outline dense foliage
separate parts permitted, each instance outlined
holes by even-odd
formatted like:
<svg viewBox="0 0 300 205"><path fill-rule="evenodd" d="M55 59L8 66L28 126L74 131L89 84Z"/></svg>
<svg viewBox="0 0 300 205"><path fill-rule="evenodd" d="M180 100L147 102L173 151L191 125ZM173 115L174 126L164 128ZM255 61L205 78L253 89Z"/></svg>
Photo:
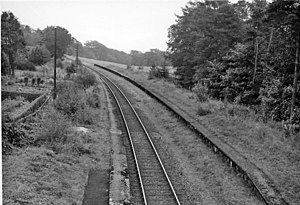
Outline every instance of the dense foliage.
<svg viewBox="0 0 300 205"><path fill-rule="evenodd" d="M1 16L1 48L2 50L8 58L9 60L10 67L5 67L10 69L8 69L9 74L15 75L14 74L14 68L15 66L14 61L15 61L18 49L20 49L24 48L25 44L24 38L22 33L21 26L18 20L14 15L13 13L9 12L3 12Z"/></svg>
<svg viewBox="0 0 300 205"><path fill-rule="evenodd" d="M36 46L31 52L29 56L28 60L36 65L42 65L50 61L51 55L48 49L45 48L45 46Z"/></svg>
<svg viewBox="0 0 300 205"><path fill-rule="evenodd" d="M300 120L299 60L300 26L300 0L288 1L276 0L268 4L267 0L256 0L252 2L242 1L232 4L227 1L204 1L190 2L183 10L183 16L177 16L177 22L169 28L168 55L173 64L177 68L175 73L178 85L191 89L195 84L204 86L209 96L219 99L227 98L229 101L257 107L264 110L267 117L277 120L289 120L295 124L299 124Z"/></svg>

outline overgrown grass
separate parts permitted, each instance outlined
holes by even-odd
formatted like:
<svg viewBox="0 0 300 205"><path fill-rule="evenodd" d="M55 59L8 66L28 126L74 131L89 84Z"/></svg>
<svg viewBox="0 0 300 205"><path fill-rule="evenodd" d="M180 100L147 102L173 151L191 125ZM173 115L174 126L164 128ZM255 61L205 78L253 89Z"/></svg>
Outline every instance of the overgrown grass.
<svg viewBox="0 0 300 205"><path fill-rule="evenodd" d="M96 82L92 83L87 78L88 84L83 78L79 81L67 81L60 84L57 99L50 103L45 109L42 114L37 116L33 121L34 124L28 124L24 127L20 128L22 132L19 138L13 131L11 138L15 141L9 141L9 146L3 156L3 200L4 204L81 204L83 199L84 190L89 170L94 168L109 169L109 127L108 116L105 109L102 105L105 101L101 92L102 88ZM87 132L78 131L77 126L88 126ZM26 142L30 139L29 143Z"/></svg>
<svg viewBox="0 0 300 205"><path fill-rule="evenodd" d="M299 164L297 160L300 156L300 133L290 132L283 126L281 122L276 122L270 119L265 119L262 109L258 109L254 110L242 105L221 102L223 101L209 99L201 102L195 93L188 90L182 89L177 87L173 84L158 78L148 80L148 73L143 71L133 72L113 64L99 62L92 60L92 63L96 63L113 69L123 73L149 88L159 93L166 98L197 119L206 133L211 134L217 137L227 143L259 167L274 181L276 186L281 190L291 204L297 204L300 199L299 191L300 189Z"/></svg>

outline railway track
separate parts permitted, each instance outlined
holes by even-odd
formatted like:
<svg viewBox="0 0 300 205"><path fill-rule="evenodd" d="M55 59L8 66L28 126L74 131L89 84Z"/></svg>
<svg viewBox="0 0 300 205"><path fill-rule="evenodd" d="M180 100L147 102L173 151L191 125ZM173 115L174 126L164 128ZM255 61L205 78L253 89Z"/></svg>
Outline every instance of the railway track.
<svg viewBox="0 0 300 205"><path fill-rule="evenodd" d="M230 148L228 145L224 144L216 139L207 137L199 130L198 123L194 120L182 110L171 103L166 99L158 94L148 89L142 85L136 82L130 78L118 72L102 66L95 64L94 66L101 68L125 79L130 82L134 85L141 89L150 96L165 106L179 118L184 123L200 137L207 146L211 148L213 152L214 152L224 158L225 161L246 183L261 200L263 202L269 205L278 204L282 205L288 204L277 189L273 185L270 180L270 185L265 183L261 183L254 177L253 173L258 171L262 175L268 180L268 177L262 172L254 165L250 163L246 160L240 155Z"/></svg>
<svg viewBox="0 0 300 205"><path fill-rule="evenodd" d="M172 204L180 205L179 199L172 184L156 149L142 121L126 96L117 85L108 78L96 70L88 67L98 74L108 88L114 98L123 119L123 126L125 127L129 141L130 148L127 152L128 156L128 163L131 194L131 204L159 205Z"/></svg>

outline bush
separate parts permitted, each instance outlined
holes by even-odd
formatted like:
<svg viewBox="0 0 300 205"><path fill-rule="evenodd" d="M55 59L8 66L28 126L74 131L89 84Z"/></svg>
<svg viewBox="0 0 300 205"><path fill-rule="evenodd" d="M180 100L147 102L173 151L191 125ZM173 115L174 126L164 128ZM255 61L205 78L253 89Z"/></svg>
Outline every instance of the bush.
<svg viewBox="0 0 300 205"><path fill-rule="evenodd" d="M63 68L63 64L61 59L57 59L56 62L56 67L63 69L61 68Z"/></svg>
<svg viewBox="0 0 300 205"><path fill-rule="evenodd" d="M36 69L33 63L26 60L19 60L15 62L16 66L16 69L19 70L25 70L32 71L36 71Z"/></svg>
<svg viewBox="0 0 300 205"><path fill-rule="evenodd" d="M62 113L70 117L73 117L79 109L81 109L85 104L85 94L84 90L81 89L80 86L75 83L71 81L65 81L67 82L60 83L57 87L57 97L55 101L54 102L54 107Z"/></svg>
<svg viewBox="0 0 300 205"><path fill-rule="evenodd" d="M64 115L52 107L48 107L44 112L42 117L41 120L41 125L39 128L35 128L35 140L37 143L42 141L43 142L47 142L53 145L53 144L58 143L65 143L67 139L67 135L70 129L71 125L70 123Z"/></svg>
<svg viewBox="0 0 300 205"><path fill-rule="evenodd" d="M29 143L29 139L24 131L21 127L18 127L14 125L5 124L2 120L2 154L7 155L8 153L9 155L11 151L13 146L18 147L22 147L27 144Z"/></svg>
<svg viewBox="0 0 300 205"><path fill-rule="evenodd" d="M198 101L201 102L206 102L208 99L207 95L208 91L208 89L204 86L203 86L199 83L195 85L192 89L192 91L196 94L197 98Z"/></svg>
<svg viewBox="0 0 300 205"><path fill-rule="evenodd" d="M66 71L69 76L73 73L76 73L76 67L74 63L72 62L71 64L66 67Z"/></svg>
<svg viewBox="0 0 300 205"><path fill-rule="evenodd" d="M95 119L97 119L97 114L93 108L88 106L89 105L86 105L82 107L76 112L75 116L75 120L76 119L78 123L82 123L87 125L91 125L91 124L95 123Z"/></svg>
<svg viewBox="0 0 300 205"><path fill-rule="evenodd" d="M169 76L169 72L167 68L165 67L161 68L155 67L157 66L152 66L150 69L148 77L148 79L159 78L168 78Z"/></svg>
<svg viewBox="0 0 300 205"><path fill-rule="evenodd" d="M203 116L207 115L211 113L211 111L204 108L200 106L197 111L197 113L199 116Z"/></svg>
<svg viewBox="0 0 300 205"><path fill-rule="evenodd" d="M94 74L90 72L85 69L80 69L80 71L78 75L76 76L75 81L77 83L85 88L87 88L96 84L97 84L97 82L96 78Z"/></svg>
<svg viewBox="0 0 300 205"><path fill-rule="evenodd" d="M51 55L48 49L47 49L43 46L39 46L37 47L33 50L32 51L29 56L29 58L28 60L36 65L42 65L50 61L51 57Z"/></svg>

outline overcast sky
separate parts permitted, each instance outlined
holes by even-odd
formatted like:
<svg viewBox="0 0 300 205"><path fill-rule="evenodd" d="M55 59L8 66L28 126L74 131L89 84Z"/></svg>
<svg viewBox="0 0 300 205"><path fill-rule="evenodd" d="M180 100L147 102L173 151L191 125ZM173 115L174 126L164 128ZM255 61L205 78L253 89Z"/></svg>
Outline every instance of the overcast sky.
<svg viewBox="0 0 300 205"><path fill-rule="evenodd" d="M162 50L167 50L168 32L168 28L175 23L176 18L175 14L182 15L181 8L185 6L189 0L103 0L57 1L6 1L0 0L1 11L11 11L17 17L21 24L28 25L36 30L38 28L43 29L47 26L60 26L65 28L78 40L83 43L89 40L96 40L108 47L129 53L132 50L138 50L144 52L150 49L155 48Z"/></svg>

